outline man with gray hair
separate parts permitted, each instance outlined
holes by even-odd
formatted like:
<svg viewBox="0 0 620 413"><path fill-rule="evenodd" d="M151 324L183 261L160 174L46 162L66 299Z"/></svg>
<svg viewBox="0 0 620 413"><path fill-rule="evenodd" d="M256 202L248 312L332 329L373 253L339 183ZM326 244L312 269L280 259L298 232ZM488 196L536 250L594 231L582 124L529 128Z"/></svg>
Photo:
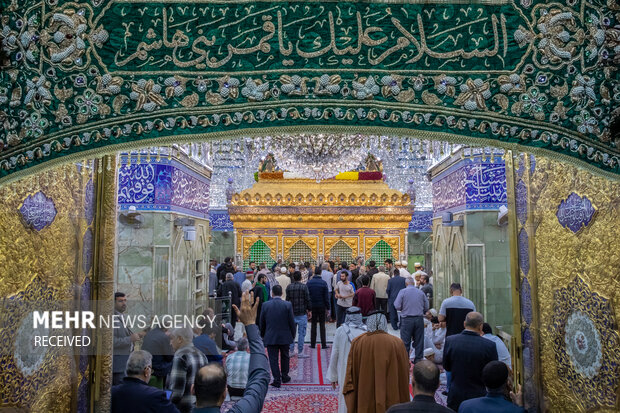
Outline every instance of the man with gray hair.
<svg viewBox="0 0 620 413"><path fill-rule="evenodd" d="M389 408L388 413L411 413L415 412L436 413L453 413L453 411L435 402L435 394L440 382L440 372L437 366L432 362L428 360L423 360L415 364L413 371L412 383L414 396L413 401L395 405ZM490 412L493 410L485 410Z"/></svg>
<svg viewBox="0 0 620 413"><path fill-rule="evenodd" d="M132 352L128 358L126 366L126 375L123 379L121 384L112 388L111 407L111 412L116 413L133 412L131 413L150 412L154 411L168 413L178 413L177 409L166 396L165 392L154 387L148 385L152 372L152 357L150 353L146 351L141 350Z"/></svg>
<svg viewBox="0 0 620 413"><path fill-rule="evenodd" d="M225 364L227 376L227 384L228 392L232 399L238 397L243 397L246 386L247 385L250 359L249 344L247 338L242 338L237 341L237 351L227 356Z"/></svg>
<svg viewBox="0 0 620 413"><path fill-rule="evenodd" d="M194 407L197 399L192 395L191 390L196 374L200 368L208 364L206 356L193 345L193 332L190 327L173 329L171 335L171 344L175 352L170 378L170 388L172 392L171 400L177 407L181 413L190 413Z"/></svg>

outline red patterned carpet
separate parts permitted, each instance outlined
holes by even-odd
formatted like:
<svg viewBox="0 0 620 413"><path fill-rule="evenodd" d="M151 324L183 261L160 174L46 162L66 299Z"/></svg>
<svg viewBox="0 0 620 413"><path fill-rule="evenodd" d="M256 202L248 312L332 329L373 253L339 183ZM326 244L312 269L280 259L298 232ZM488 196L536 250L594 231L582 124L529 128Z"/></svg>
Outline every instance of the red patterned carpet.
<svg viewBox="0 0 620 413"><path fill-rule="evenodd" d="M306 344L304 352L311 357L300 359L296 357L291 358L289 374L293 380L278 389L270 386L263 409L262 413L337 413L337 393L333 390L326 376L331 352L331 348L320 350L318 344L316 349L312 349ZM435 397L437 402L445 406L445 397L440 394L446 387L440 386ZM222 412L226 412L235 402L225 402L222 408Z"/></svg>
<svg viewBox="0 0 620 413"><path fill-rule="evenodd" d="M279 389L270 386L263 409L263 413L332 413L337 411L337 393L332 388L326 377L327 370L331 353L331 348L319 350L319 345L313 350L306 344L304 352L311 357L305 358L292 357L290 361L290 369L289 374L292 379L290 383L282 385ZM227 411L234 403L226 401L221 412Z"/></svg>
<svg viewBox="0 0 620 413"><path fill-rule="evenodd" d="M337 393L328 385L288 385L278 389L270 389L264 405L263 412L274 413L331 413L337 411Z"/></svg>

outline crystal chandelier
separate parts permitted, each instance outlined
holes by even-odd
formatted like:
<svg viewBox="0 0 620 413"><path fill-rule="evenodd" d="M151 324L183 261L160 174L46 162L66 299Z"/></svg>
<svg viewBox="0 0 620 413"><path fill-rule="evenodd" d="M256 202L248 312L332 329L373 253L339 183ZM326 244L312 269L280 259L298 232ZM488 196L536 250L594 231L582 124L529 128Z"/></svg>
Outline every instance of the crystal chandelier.
<svg viewBox="0 0 620 413"><path fill-rule="evenodd" d="M449 156L461 146L446 142L425 140L412 137L402 137L379 135L341 134L316 134L309 133L298 135L291 134L216 140L205 143L204 152L208 152L213 168L211 188L211 209L226 209L226 190L230 187L239 192L252 186L255 182L254 175L258 170L261 159L272 153L278 168L290 172L295 176L303 177L319 181L331 178L339 173L358 169L370 153L382 161L385 182L392 188L405 193L409 191L412 184L415 189L416 195L416 209L432 209L432 187L427 177L428 168ZM470 152L491 153L489 148L472 148Z"/></svg>
<svg viewBox="0 0 620 413"><path fill-rule="evenodd" d="M313 135L301 134L279 136L274 139L274 145L270 148L279 167L283 170L291 172L297 175L319 181L331 178L340 172L344 172L357 168L367 155L367 151L364 147L365 137L358 135L349 135L319 134Z"/></svg>

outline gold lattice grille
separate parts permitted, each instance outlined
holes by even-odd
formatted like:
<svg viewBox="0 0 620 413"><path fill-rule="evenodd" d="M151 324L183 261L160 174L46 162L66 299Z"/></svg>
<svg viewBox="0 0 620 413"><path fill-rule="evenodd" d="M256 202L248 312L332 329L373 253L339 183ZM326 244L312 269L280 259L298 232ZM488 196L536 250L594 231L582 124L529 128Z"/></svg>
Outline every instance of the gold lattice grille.
<svg viewBox="0 0 620 413"><path fill-rule="evenodd" d="M288 252L287 260L290 264L290 262L296 262L298 263L309 262L316 265L316 261L312 254L312 250L306 243L301 240L295 242Z"/></svg>
<svg viewBox="0 0 620 413"><path fill-rule="evenodd" d="M345 261L349 263L354 262L353 250L348 244L341 240L339 240L330 250L329 254L329 258L335 262L340 262Z"/></svg>

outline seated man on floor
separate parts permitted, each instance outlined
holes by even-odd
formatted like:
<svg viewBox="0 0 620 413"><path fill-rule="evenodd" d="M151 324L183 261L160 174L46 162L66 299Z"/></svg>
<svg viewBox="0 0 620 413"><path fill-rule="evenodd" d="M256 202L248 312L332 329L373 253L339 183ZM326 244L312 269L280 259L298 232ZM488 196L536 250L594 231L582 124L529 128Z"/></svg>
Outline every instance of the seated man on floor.
<svg viewBox="0 0 620 413"><path fill-rule="evenodd" d="M245 326L250 347L249 375L244 395L227 413L258 413L262 410L270 379L269 366L259 330L255 323L259 300L254 300L254 306L250 305L250 297L248 293L243 293L241 308L233 307L239 319ZM196 375L193 387L193 392L196 397L196 407L192 413L219 413L222 404L226 397L227 385L226 372L222 366L215 362L201 368Z"/></svg>

